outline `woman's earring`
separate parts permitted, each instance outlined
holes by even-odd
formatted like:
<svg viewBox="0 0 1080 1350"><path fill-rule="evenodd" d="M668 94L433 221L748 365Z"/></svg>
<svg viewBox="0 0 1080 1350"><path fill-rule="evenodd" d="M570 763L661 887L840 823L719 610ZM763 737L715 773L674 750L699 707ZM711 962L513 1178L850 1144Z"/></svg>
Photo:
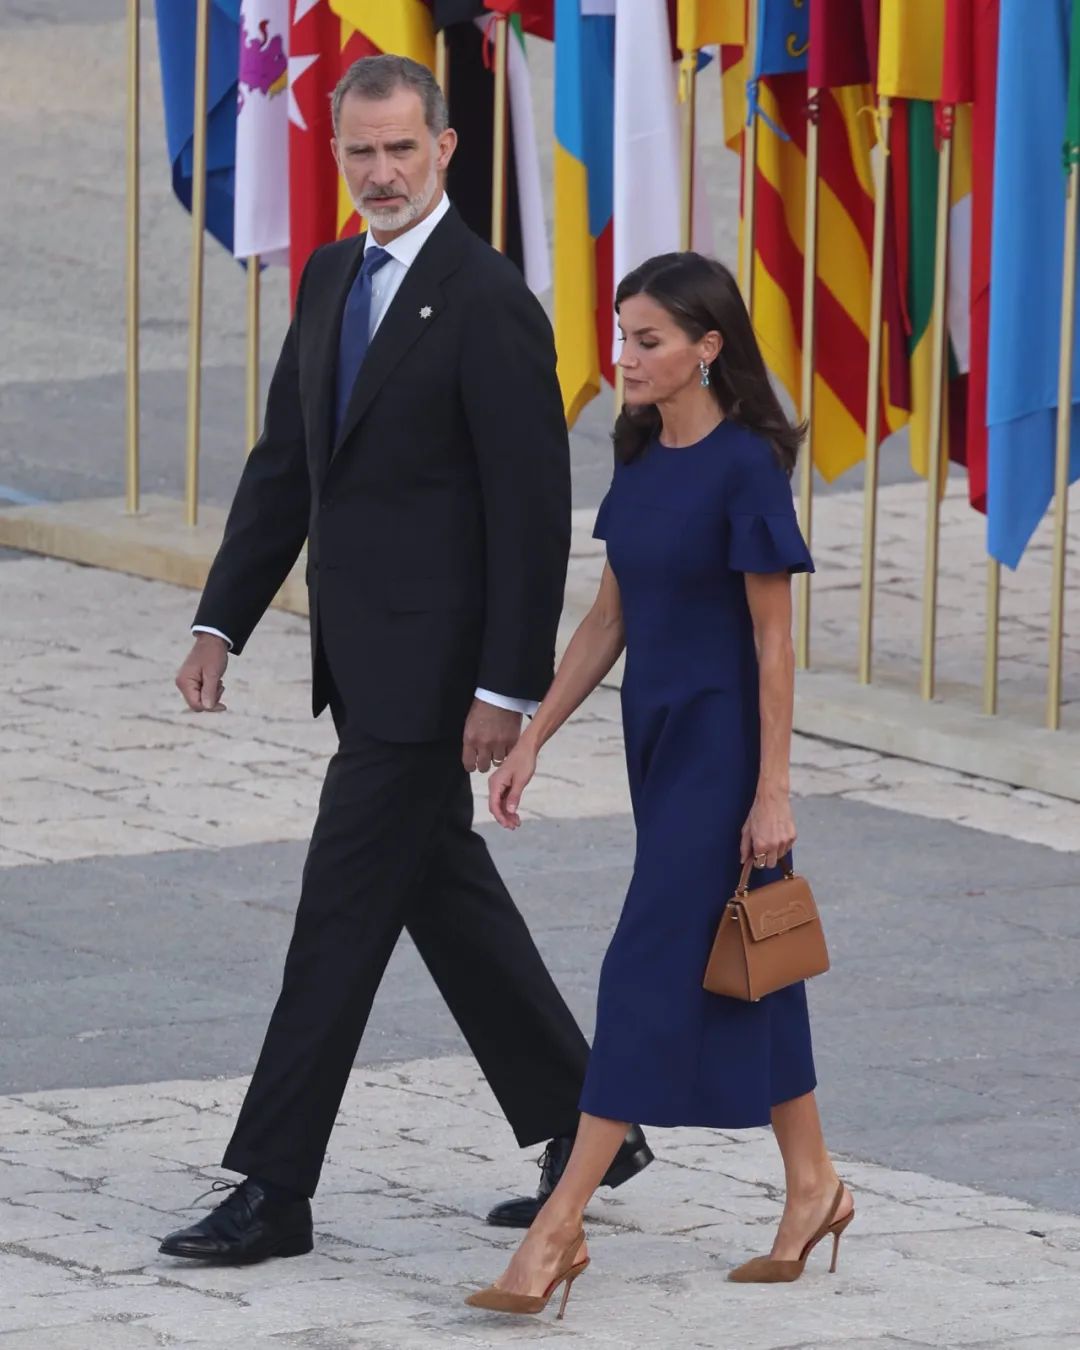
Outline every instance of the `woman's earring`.
<svg viewBox="0 0 1080 1350"><path fill-rule="evenodd" d="M707 389L710 385L710 369L703 359L699 361L700 377L700 386Z"/></svg>

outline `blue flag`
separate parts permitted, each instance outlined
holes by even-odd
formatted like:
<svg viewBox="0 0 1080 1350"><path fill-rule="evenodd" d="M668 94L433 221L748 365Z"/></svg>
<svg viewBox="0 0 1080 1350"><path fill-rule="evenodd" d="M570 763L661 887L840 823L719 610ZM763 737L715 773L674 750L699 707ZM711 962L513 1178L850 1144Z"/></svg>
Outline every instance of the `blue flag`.
<svg viewBox="0 0 1080 1350"><path fill-rule="evenodd" d="M988 433L988 551L1002 563L1015 568L1053 497L1063 272L1065 187L1062 152L1066 129L1070 0L1001 0L998 81L995 133L987 415ZM1080 476L1080 342L1074 348L1070 482Z"/></svg>
<svg viewBox="0 0 1080 1350"><path fill-rule="evenodd" d="M235 151L239 52L239 0L212 0L209 9L206 229L231 253L233 244ZM190 211L192 199L196 4L193 0L156 0L159 48L167 142L174 190L181 203Z"/></svg>
<svg viewBox="0 0 1080 1350"><path fill-rule="evenodd" d="M759 0L755 64L755 77L801 72L807 70L809 41L809 7L800 0Z"/></svg>

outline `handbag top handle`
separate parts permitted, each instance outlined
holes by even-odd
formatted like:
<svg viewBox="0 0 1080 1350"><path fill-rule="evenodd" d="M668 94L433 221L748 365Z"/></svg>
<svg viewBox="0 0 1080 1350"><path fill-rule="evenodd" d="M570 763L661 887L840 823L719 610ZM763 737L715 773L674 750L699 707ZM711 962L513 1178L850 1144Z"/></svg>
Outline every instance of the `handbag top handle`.
<svg viewBox="0 0 1080 1350"><path fill-rule="evenodd" d="M753 863L752 856L744 862L736 892L737 897L747 895L749 888L749 879ZM791 879L794 875L790 850L782 859L778 860L784 875L785 879Z"/></svg>

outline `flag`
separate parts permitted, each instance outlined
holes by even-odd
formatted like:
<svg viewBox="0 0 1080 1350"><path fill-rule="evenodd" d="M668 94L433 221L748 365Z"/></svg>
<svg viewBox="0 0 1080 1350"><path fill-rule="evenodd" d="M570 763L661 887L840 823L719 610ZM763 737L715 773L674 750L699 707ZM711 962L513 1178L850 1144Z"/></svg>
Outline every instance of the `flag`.
<svg viewBox="0 0 1080 1350"><path fill-rule="evenodd" d="M946 136L952 139L946 309L949 355L946 443L950 460L967 465L967 411L969 395L974 163L973 158L973 121L971 99L962 96L972 91L973 69L970 28L966 20L970 15L970 0L950 0L944 16L941 91L936 127L939 144Z"/></svg>
<svg viewBox="0 0 1080 1350"><path fill-rule="evenodd" d="M865 83L832 89L823 79L817 103L819 122L819 222L815 308L817 329L813 424L814 465L830 481L860 460L865 452L873 221L872 122L859 114L872 97ZM771 0L761 17L756 106L759 111L754 274L754 323L765 359L796 405L801 396L806 168L807 39L815 23L822 37L816 50L819 62L829 57L828 73L868 75L865 58L861 67L842 70L827 50L826 33L851 31L824 25L812 5L808 15L789 0ZM739 149L746 110L742 55L725 46L723 56L727 142ZM901 423L904 412L887 404L882 408L882 437ZM888 388L888 361L882 387ZM783 66L786 74L767 74Z"/></svg>
<svg viewBox="0 0 1080 1350"><path fill-rule="evenodd" d="M209 7L208 60L208 106L206 154L206 230L232 253L234 230L234 190L236 153L237 86L239 61L239 0L213 0ZM192 204L194 108L195 10L189 0L157 0L156 11L167 143L174 193L189 212Z"/></svg>
<svg viewBox="0 0 1080 1350"><path fill-rule="evenodd" d="M432 0L435 29L445 29L449 67L449 113L461 141L448 170L448 193L467 224L485 239L491 236L492 173L494 117L494 86L490 31L495 15L481 0ZM522 268L528 285L538 295L548 290L552 282L530 76L521 25L515 14L508 40L508 88L510 143L507 158L506 254Z"/></svg>
<svg viewBox="0 0 1080 1350"><path fill-rule="evenodd" d="M347 25L363 35L376 51L408 57L430 68L434 67L435 51L434 30L430 7L422 0L352 0L330 0L331 7Z"/></svg>
<svg viewBox="0 0 1080 1350"><path fill-rule="evenodd" d="M288 144L288 0L241 0L237 114L234 227L233 253L243 259L257 254L262 262L287 264L289 237Z"/></svg>
<svg viewBox="0 0 1080 1350"><path fill-rule="evenodd" d="M382 0L329 0L330 8L340 17L342 52L339 69L342 75L352 62L363 57L388 52L414 60L430 68L434 66L435 52L434 29L429 7L424 0L395 0L391 5ZM363 228L363 221L350 197L344 179L339 175L337 182L337 238L357 235Z"/></svg>
<svg viewBox="0 0 1080 1350"><path fill-rule="evenodd" d="M613 382L613 218L614 16L583 15L580 0L555 0L554 285L554 324L560 385L568 424L572 425L583 408L601 389L601 375Z"/></svg>
<svg viewBox="0 0 1080 1350"><path fill-rule="evenodd" d="M1027 0L1001 0L993 179L988 396L988 545L991 555L1014 569L1053 496L1063 274L1065 185L1061 144L1076 131L1074 98L1080 65L1079 6L1064 0L1045 0L1035 7ZM1080 345L1076 343L1073 359L1070 482L1080 476Z"/></svg>
<svg viewBox="0 0 1080 1350"><path fill-rule="evenodd" d="M878 63L878 92L889 97L933 101L940 97L944 38L944 15L943 0L880 0L880 25Z"/></svg>
<svg viewBox="0 0 1080 1350"><path fill-rule="evenodd" d="M808 84L817 89L851 89L844 110L852 163L862 185L870 184L869 195L874 199L873 174L866 137L857 137L851 125L851 116L864 121L863 109L873 109L879 44L879 0L810 0L810 47L808 55ZM879 422L883 437L906 423L911 402L907 344L906 293L902 293L895 213L892 209L886 212L883 263L882 300L882 384L883 406ZM872 257L873 225L871 218L868 234L864 213L859 215L865 247ZM866 330L869 335L869 311L866 307Z"/></svg>
<svg viewBox="0 0 1080 1350"><path fill-rule="evenodd" d="M1073 4L1070 29L1069 64L1066 123L1065 152L1065 160L1067 173L1080 159L1080 6Z"/></svg>
<svg viewBox="0 0 1080 1350"><path fill-rule="evenodd" d="M683 54L706 47L721 45L742 45L745 41L746 16L744 0L677 0L677 25L676 44Z"/></svg>
<svg viewBox="0 0 1080 1350"><path fill-rule="evenodd" d="M877 57L877 0L871 0L873 26L867 25L866 0L810 0L809 25L808 81L812 88L835 88L857 85L871 85L876 79Z"/></svg>
<svg viewBox="0 0 1080 1350"><path fill-rule="evenodd" d="M964 273L950 248L950 287L955 274L966 275L968 286L968 391L965 435L969 498L976 510L986 511L987 439L986 414L994 133L999 0L947 0L942 97L944 102L971 104L971 135L970 262Z"/></svg>
<svg viewBox="0 0 1080 1350"><path fill-rule="evenodd" d="M330 144L333 134L330 98L343 70L352 60L371 53L373 48L350 30L344 31L342 22L327 0L290 0L289 92L290 281L294 299L302 270L314 249L338 238L342 212L339 206L339 175Z"/></svg>
<svg viewBox="0 0 1080 1350"><path fill-rule="evenodd" d="M485 0L486 9L496 13L517 15L524 32L549 40L554 39L555 12L555 0Z"/></svg>
<svg viewBox="0 0 1080 1350"><path fill-rule="evenodd" d="M938 140L934 104L941 96L944 40L944 10L941 0L881 0L877 92L893 99L893 142L889 163L900 269L906 300L911 388L910 451L912 467L925 477L929 469L932 400L934 387L932 314L933 307L938 177ZM942 432L944 473L946 456L964 463L966 383L957 355L957 342L961 343L961 360L966 354L966 340L960 331L947 344L948 379L947 400ZM957 143L950 206L962 240L971 232L964 225L962 198L970 194L970 123L968 109L957 120ZM966 313L966 302L954 303L953 312Z"/></svg>
<svg viewBox="0 0 1080 1350"><path fill-rule="evenodd" d="M554 30L554 0L432 0L435 9L437 26L442 27L471 21L477 17L501 14L512 16L523 31L547 39L552 39Z"/></svg>
<svg viewBox="0 0 1080 1350"><path fill-rule="evenodd" d="M975 95L974 60L974 0L945 0L945 17L941 98L944 103L953 105L973 102Z"/></svg>
<svg viewBox="0 0 1080 1350"><path fill-rule="evenodd" d="M809 40L809 14L803 0L762 0L758 8L758 21L755 48L755 79L766 76L806 72Z"/></svg>
<svg viewBox="0 0 1080 1350"><path fill-rule="evenodd" d="M973 53L970 25L972 15L970 0L951 0L947 5L942 64L941 101L939 108L938 128L940 136L952 136L953 146L947 282L948 329L957 371L966 376L970 362L970 320L973 178L971 105L973 94Z"/></svg>
<svg viewBox="0 0 1080 1350"><path fill-rule="evenodd" d="M614 284L651 256L679 250L681 231L680 129L670 50L669 20L664 0L616 0L614 87Z"/></svg>
<svg viewBox="0 0 1080 1350"><path fill-rule="evenodd" d="M666 0L616 0L614 86L614 282L654 255L678 251L681 245L681 133L678 100L678 64L673 58L671 18ZM692 232L693 247L706 255L713 252L711 223L701 174L695 174Z"/></svg>

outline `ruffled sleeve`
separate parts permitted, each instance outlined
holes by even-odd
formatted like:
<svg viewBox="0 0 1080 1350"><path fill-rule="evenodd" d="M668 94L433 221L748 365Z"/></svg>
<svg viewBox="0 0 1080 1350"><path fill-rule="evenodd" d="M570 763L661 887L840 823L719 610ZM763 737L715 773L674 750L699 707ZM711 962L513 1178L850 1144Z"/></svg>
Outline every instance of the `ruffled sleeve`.
<svg viewBox="0 0 1080 1350"><path fill-rule="evenodd" d="M731 467L728 496L728 516L729 530L728 563L731 570L747 573L814 572L814 565L798 524L789 481L770 445L756 437L747 443Z"/></svg>

